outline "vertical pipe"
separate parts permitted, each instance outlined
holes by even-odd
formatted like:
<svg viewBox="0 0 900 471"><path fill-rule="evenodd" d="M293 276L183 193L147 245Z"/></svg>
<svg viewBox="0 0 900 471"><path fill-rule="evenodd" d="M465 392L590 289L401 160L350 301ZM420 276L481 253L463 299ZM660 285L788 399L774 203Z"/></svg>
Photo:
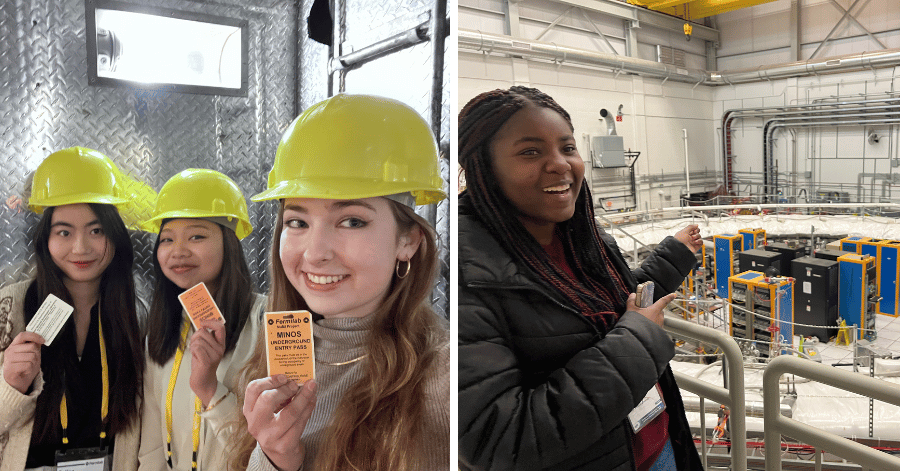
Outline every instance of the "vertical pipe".
<svg viewBox="0 0 900 471"><path fill-rule="evenodd" d="M330 97L342 91L341 82L341 78L343 74L342 68L336 66L339 58L341 54L342 34L343 13L342 0L332 0L332 10L333 22L332 43L330 47L330 52L328 86L328 96Z"/></svg>
<svg viewBox="0 0 900 471"><path fill-rule="evenodd" d="M682 132L683 132L684 148L685 169L686 187L686 191L688 198L690 198L691 190L690 182L689 161L687 131L683 127Z"/></svg>
<svg viewBox="0 0 900 471"><path fill-rule="evenodd" d="M433 63L432 95L431 104L431 120L432 130L436 139L440 142L444 136L441 135L443 87L445 62L444 63L445 49L445 39L448 34L449 23L447 19L447 0L436 0L432 14L431 34Z"/></svg>
<svg viewBox="0 0 900 471"><path fill-rule="evenodd" d="M703 396L699 396L700 402L700 419L701 437L701 441L702 461L703 469L708 469L707 461L706 424L705 398Z"/></svg>

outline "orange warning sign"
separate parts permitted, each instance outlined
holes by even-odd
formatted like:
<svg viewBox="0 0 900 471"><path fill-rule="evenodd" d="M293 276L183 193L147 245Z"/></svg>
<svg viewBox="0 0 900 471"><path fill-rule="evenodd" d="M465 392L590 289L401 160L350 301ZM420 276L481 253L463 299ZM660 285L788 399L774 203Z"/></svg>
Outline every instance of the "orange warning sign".
<svg viewBox="0 0 900 471"><path fill-rule="evenodd" d="M182 305L188 314L195 329L198 329L200 321L213 320L219 320L223 323L225 322L224 318L214 301L210 293L203 282L202 282L178 295L179 300Z"/></svg>
<svg viewBox="0 0 900 471"><path fill-rule="evenodd" d="M315 377L313 336L311 314L307 311L288 311L286 312L265 312L265 335L268 371L268 375L284 374L300 385Z"/></svg>

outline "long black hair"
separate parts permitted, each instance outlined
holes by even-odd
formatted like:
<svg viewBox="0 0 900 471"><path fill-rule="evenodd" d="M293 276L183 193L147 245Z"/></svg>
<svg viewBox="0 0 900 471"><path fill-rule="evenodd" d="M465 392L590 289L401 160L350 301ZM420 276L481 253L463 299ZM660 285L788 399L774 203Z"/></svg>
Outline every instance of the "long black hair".
<svg viewBox="0 0 900 471"><path fill-rule="evenodd" d="M99 290L100 313L108 355L110 372L108 425L112 434L122 431L139 416L138 403L143 394L144 358L136 310L135 290L132 272L134 253L130 237L117 209L112 205L89 203L90 208L96 216L105 235L115 250L114 256L102 275ZM75 348L76 338L74 316L67 321L51 346L42 346L41 365L44 382L43 390L37 399L32 440L33 444L62 440L57 435L60 403L65 389L65 378L77 375L77 360L71 353ZM51 293L73 306L73 301L64 283L64 272L53 262L48 245L55 207L47 207L37 227L33 239L37 260L37 274L26 293L23 306L25 323L31 321L43 300Z"/></svg>
<svg viewBox="0 0 900 471"><path fill-rule="evenodd" d="M527 230L517 216L520 212L503 193L493 169L490 145L497 132L515 113L529 106L548 108L562 116L568 124L570 130L574 131L570 115L551 97L537 89L519 86L514 86L507 90L500 89L483 93L470 100L460 112L458 121L459 163L465 173L467 188L461 198L470 201L477 217L513 258L532 271L536 280L550 290L560 295L593 321L601 332L606 333L625 310L625 302L629 293L630 275L620 273L611 265L611 248L601 240L600 231L595 222L592 202L588 185L583 182L575 204L575 212L572 218L557 225L557 232L565 249L568 262L577 276L576 281L553 262L545 250Z"/></svg>
<svg viewBox="0 0 900 471"><path fill-rule="evenodd" d="M250 315L254 302L250 273L240 242L234 231L216 223L223 235L223 260L217 291L214 295L214 299L225 320L225 353L231 352L235 347L239 336ZM160 365L164 364L175 354L180 342L180 331L182 324L182 307L176 296L184 291L166 277L158 261L159 237L157 237L153 252L153 262L155 278L155 287L147 325L148 352L151 360ZM161 226L165 226L166 219Z"/></svg>

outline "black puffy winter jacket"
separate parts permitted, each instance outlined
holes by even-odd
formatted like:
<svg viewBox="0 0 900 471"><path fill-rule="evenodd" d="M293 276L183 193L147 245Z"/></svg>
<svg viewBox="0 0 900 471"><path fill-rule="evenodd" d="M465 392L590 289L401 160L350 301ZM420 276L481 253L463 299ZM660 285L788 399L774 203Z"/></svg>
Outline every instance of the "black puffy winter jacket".
<svg viewBox="0 0 900 471"><path fill-rule="evenodd" d="M662 328L635 312L626 312L605 337L580 313L530 279L480 223L464 196L459 202L459 289L458 312L459 393L459 469L464 470L633 470L632 431L626 416L657 382L661 383L669 417L669 432L679 470L702 470L701 462L690 433L681 397L668 363L674 355L674 343ZM695 263L695 255L674 237L667 237L632 275L612 236L601 232L605 242L614 248L613 262L633 292L638 281L654 280L658 297L674 291Z"/></svg>

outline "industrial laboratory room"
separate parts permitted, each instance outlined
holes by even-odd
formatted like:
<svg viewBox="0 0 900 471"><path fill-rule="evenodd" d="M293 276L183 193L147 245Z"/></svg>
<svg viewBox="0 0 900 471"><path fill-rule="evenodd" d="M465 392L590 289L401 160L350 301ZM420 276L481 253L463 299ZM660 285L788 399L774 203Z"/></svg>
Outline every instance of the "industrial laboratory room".
<svg viewBox="0 0 900 471"><path fill-rule="evenodd" d="M900 470L900 223L900 2L882 0L458 0L458 231L458 467L463 470Z"/></svg>
<svg viewBox="0 0 900 471"><path fill-rule="evenodd" d="M450 211L450 97L456 78L447 72L451 9L445 0L10 0L0 4L0 222L4 229L0 244L0 471L163 471L310 470L445 471L451 468Z"/></svg>

